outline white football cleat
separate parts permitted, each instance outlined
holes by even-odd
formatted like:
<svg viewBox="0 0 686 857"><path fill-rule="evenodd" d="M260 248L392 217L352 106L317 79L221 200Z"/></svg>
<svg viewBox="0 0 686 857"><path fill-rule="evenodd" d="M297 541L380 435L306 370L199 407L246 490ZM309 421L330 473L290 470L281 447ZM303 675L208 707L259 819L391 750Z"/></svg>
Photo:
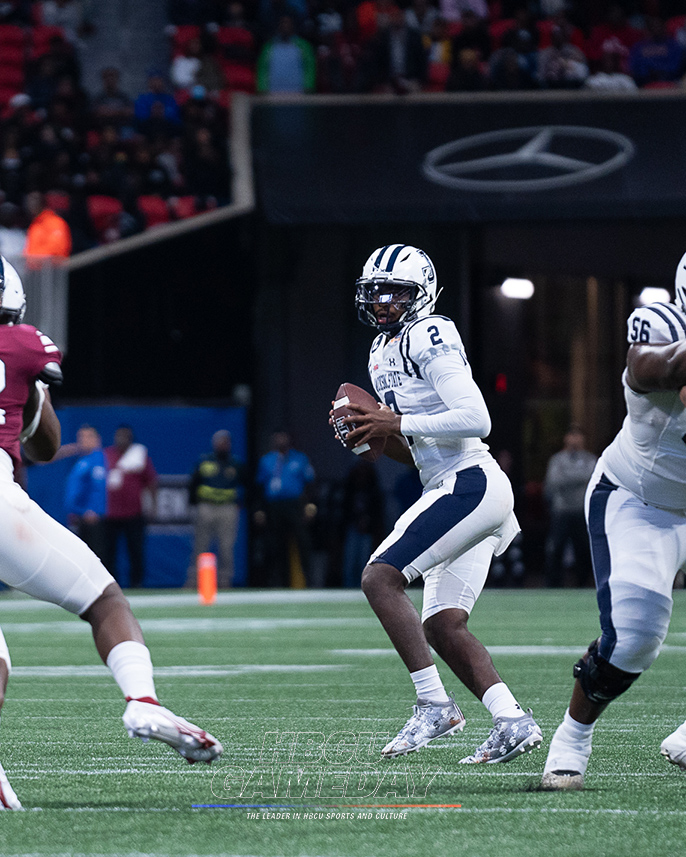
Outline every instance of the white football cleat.
<svg viewBox="0 0 686 857"><path fill-rule="evenodd" d="M542 733L540 728L533 718L531 709L517 717L502 716L494 719L494 725L487 739L470 755L460 760L460 764L489 764L506 762L518 757L524 753L530 753L542 743Z"/></svg>
<svg viewBox="0 0 686 857"><path fill-rule="evenodd" d="M586 741L572 744L565 739L564 721L557 729L551 742L540 786L541 790L548 791L582 790L584 786L584 778L592 748L592 740L590 735Z"/></svg>
<svg viewBox="0 0 686 857"><path fill-rule="evenodd" d="M466 722L462 712L451 697L447 703L435 703L419 698L413 708L413 714L400 731L397 736L382 749L381 754L383 758L393 758L404 755L424 747L431 741L437 738L450 735L463 730Z"/></svg>
<svg viewBox="0 0 686 857"><path fill-rule="evenodd" d="M22 806L9 782L1 764L0 765L0 811L5 809L16 810L22 809Z"/></svg>
<svg viewBox="0 0 686 857"><path fill-rule="evenodd" d="M191 764L197 761L210 763L222 754L223 748L220 742L210 734L180 717L158 704L134 699L129 701L122 719L130 737L140 737L144 743L151 739L164 742L176 750Z"/></svg>
<svg viewBox="0 0 686 857"><path fill-rule="evenodd" d="M677 766L682 770L686 770L686 722L679 727L661 743L660 752L668 761Z"/></svg>

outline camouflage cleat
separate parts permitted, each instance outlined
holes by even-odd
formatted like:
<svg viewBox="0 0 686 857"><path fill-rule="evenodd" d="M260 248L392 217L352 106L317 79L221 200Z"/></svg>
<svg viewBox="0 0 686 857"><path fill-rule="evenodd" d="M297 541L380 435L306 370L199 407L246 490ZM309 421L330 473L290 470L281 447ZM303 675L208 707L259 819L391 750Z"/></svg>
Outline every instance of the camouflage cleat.
<svg viewBox="0 0 686 857"><path fill-rule="evenodd" d="M452 698L446 703L433 703L419 698L413 709L413 714L395 738L382 749L381 754L383 758L394 758L420 749L436 738L453 734L457 731L462 731L466 721L461 711Z"/></svg>
<svg viewBox="0 0 686 857"><path fill-rule="evenodd" d="M473 754L460 760L460 764L472 764L506 762L524 753L529 753L541 744L542 738L542 732L534 720L530 709L518 717L501 717L494 720L494 725L487 739L475 750Z"/></svg>

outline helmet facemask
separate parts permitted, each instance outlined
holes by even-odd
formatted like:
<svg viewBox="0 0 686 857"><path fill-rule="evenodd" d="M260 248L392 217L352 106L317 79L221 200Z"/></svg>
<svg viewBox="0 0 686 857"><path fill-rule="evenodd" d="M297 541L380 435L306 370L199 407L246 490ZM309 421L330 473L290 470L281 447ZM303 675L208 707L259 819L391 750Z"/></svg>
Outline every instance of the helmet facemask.
<svg viewBox="0 0 686 857"><path fill-rule="evenodd" d="M425 289L416 283L378 278L369 279L359 278L357 282L356 304L359 318L362 322L388 335L394 335L407 323L416 317L417 307L424 295ZM400 312L397 316L394 310ZM390 315L396 316L391 320Z"/></svg>

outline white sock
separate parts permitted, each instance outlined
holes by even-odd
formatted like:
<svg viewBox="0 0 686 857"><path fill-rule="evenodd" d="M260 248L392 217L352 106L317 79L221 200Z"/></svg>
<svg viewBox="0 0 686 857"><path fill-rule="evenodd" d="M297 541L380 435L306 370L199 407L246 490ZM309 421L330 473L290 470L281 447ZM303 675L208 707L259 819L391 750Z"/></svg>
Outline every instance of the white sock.
<svg viewBox="0 0 686 857"><path fill-rule="evenodd" d="M504 682L500 682L493 685L486 690L481 700L494 719L502 716L511 717L516 717L524 715L524 712L507 686Z"/></svg>
<svg viewBox="0 0 686 857"><path fill-rule="evenodd" d="M144 644L133 641L125 641L113 647L107 658L107 666L111 671L115 680L126 698L137 699L147 697L157 700L153 676L153 668L149 651Z"/></svg>
<svg viewBox="0 0 686 857"><path fill-rule="evenodd" d="M583 724L576 721L571 716L568 708L565 713L562 725L563 731L569 739L580 743L584 743L590 740L595 726L595 722L588 724Z"/></svg>
<svg viewBox="0 0 686 857"><path fill-rule="evenodd" d="M430 665L432 666L410 673L410 676L415 686L418 698L425 699L437 703L448 702L449 698L446 692L438 672L436 665Z"/></svg>

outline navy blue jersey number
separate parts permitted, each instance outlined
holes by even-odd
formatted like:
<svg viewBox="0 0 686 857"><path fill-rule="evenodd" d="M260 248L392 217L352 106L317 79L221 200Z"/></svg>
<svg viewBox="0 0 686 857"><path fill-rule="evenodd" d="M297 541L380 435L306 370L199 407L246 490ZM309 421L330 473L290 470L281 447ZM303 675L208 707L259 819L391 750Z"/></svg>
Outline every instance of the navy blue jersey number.
<svg viewBox="0 0 686 857"><path fill-rule="evenodd" d="M432 325L427 328L427 332L431 334L430 340L432 345L438 345L443 343L443 340L440 338L439 331L436 325Z"/></svg>
<svg viewBox="0 0 686 857"><path fill-rule="evenodd" d="M643 342L645 343L650 341L650 325L649 321L645 319L641 320L637 317L633 319L631 333L631 342Z"/></svg>

